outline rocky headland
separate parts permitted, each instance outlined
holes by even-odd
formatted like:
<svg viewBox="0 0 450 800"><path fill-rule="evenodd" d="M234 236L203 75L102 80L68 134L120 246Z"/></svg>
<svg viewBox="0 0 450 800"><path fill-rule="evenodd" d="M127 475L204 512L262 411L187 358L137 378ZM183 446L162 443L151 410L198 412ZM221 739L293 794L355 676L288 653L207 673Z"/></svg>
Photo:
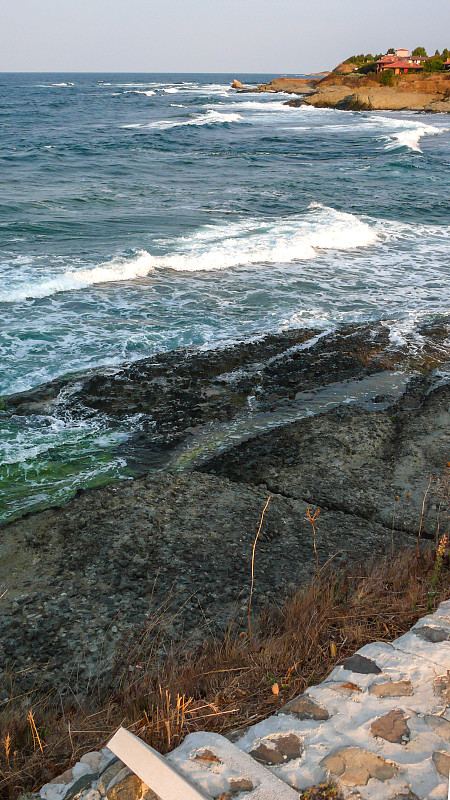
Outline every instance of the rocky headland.
<svg viewBox="0 0 450 800"><path fill-rule="evenodd" d="M449 322L445 319L421 326L403 343L394 342L386 322L344 325L333 331L297 329L207 352L176 350L114 369L104 369L59 380L4 400L5 413L24 415L68 414L81 419L100 412L112 421L138 414L137 432L120 448L135 478L81 492L61 506L34 513L3 526L0 554L0 590L2 609L0 624L0 663L28 687L37 679L83 691L93 678L110 683L123 658L149 638L164 606L166 640L198 641L205 629L220 630L246 610L251 578L251 552L262 509L272 493L257 551L254 608L276 604L315 573L315 556L307 508L320 509L317 540L320 565L332 558L341 565L415 543L420 523L423 537L434 539L438 515L444 525L438 484L450 457Z"/></svg>
<svg viewBox="0 0 450 800"><path fill-rule="evenodd" d="M450 73L432 73L428 75L409 74L393 76L391 87L380 84L380 75L374 74L367 75L357 74L351 70L346 75L339 72L332 72L319 80L278 78L249 91L264 92L283 92L302 96L291 100L287 104L294 107L308 105L320 108L334 108L342 110L409 110L436 113L450 113Z"/></svg>

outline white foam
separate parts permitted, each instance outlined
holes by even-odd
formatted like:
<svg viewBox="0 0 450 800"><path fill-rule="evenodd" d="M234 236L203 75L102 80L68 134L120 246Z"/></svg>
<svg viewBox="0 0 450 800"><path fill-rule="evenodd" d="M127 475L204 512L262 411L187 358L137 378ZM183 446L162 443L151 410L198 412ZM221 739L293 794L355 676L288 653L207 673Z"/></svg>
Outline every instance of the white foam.
<svg viewBox="0 0 450 800"><path fill-rule="evenodd" d="M379 237L374 227L352 215L314 203L304 213L273 222L252 219L228 224L206 225L187 237L181 237L173 242L172 251L165 255L155 256L143 250L139 251L131 258L117 258L109 262L87 269L71 269L50 278L35 279L27 282L23 281L14 288L0 291L0 302L19 302L29 298L41 298L60 292L82 289L100 283L127 281L147 276L154 269L169 269L188 272L222 270L246 265L265 264L282 264L315 258L319 250L346 250L375 244Z"/></svg>
<svg viewBox="0 0 450 800"><path fill-rule="evenodd" d="M179 88L173 87L167 87L169 88L164 88L164 92L170 94L174 94L179 92L180 91Z"/></svg>
<svg viewBox="0 0 450 800"><path fill-rule="evenodd" d="M133 259L114 259L110 262L88 269L68 270L58 276L22 284L11 290L0 291L0 302L19 302L31 298L41 298L61 292L83 289L89 286L102 283L132 280L139 277L146 277L154 266L154 259L145 251L138 251Z"/></svg>
<svg viewBox="0 0 450 800"><path fill-rule="evenodd" d="M406 147L416 152L422 152L419 144L420 140L423 136L440 134L447 131L447 128L438 128L428 125L424 125L408 130L404 130L394 134L393 139L395 140L393 144L387 146L387 150L397 146Z"/></svg>
<svg viewBox="0 0 450 800"><path fill-rule="evenodd" d="M136 123L128 124L121 127L126 128L136 128L147 129L166 130L177 127L190 126L198 126L228 123L236 123L244 120L238 113L225 113L209 109L206 113L182 120L157 120L146 124Z"/></svg>
<svg viewBox="0 0 450 800"><path fill-rule="evenodd" d="M292 108L286 105L286 100L272 101L251 101L238 101L220 104L220 109L245 110L249 110L261 113L272 111L280 111L292 115ZM217 109L217 105L208 105L207 108L213 109Z"/></svg>
<svg viewBox="0 0 450 800"><path fill-rule="evenodd" d="M304 214L269 223L253 220L221 226L207 226L185 241L180 243L182 252L157 258L155 266L169 268L181 271L206 271L231 268L248 264L286 263L315 258L318 250L336 249L343 250L375 244L378 238L377 234L371 226L352 215L313 203Z"/></svg>
<svg viewBox="0 0 450 800"><path fill-rule="evenodd" d="M401 147L406 147L416 152L422 152L419 144L422 137L429 135L437 135L445 133L450 130L448 127L439 127L435 125L425 124L416 120L392 118L380 115L375 115L366 120L366 125L370 125L393 129L393 131L387 138L386 150L395 149Z"/></svg>
<svg viewBox="0 0 450 800"><path fill-rule="evenodd" d="M144 95L148 97L155 95L155 91L151 90L138 90L134 89L132 90L127 90L123 93L125 94L132 93L136 94L140 94Z"/></svg>

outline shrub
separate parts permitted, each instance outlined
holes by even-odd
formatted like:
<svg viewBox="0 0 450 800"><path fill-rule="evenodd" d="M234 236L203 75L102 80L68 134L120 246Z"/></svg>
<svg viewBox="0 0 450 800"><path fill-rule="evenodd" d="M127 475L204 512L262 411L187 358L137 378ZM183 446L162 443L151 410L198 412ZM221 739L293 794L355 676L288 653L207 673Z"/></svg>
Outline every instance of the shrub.
<svg viewBox="0 0 450 800"><path fill-rule="evenodd" d="M373 61L366 64L365 64L358 68L358 73L366 75L370 73L374 73L376 71L377 65L375 61Z"/></svg>
<svg viewBox="0 0 450 800"><path fill-rule="evenodd" d="M392 70L386 70L380 74L380 85L385 86L393 86L394 84L394 79L393 81L394 74Z"/></svg>
<svg viewBox="0 0 450 800"><path fill-rule="evenodd" d="M424 73L439 72L444 70L443 63L443 59L440 57L434 57L427 60L424 65Z"/></svg>

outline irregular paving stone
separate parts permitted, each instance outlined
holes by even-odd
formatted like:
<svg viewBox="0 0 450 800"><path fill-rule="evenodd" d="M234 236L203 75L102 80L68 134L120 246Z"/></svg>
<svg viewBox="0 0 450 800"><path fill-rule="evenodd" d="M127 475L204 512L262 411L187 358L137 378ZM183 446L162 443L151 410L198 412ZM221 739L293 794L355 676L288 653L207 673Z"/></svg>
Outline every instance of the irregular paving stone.
<svg viewBox="0 0 450 800"><path fill-rule="evenodd" d="M49 784L68 784L74 781L73 771L71 767L59 776L56 777L49 782Z"/></svg>
<svg viewBox="0 0 450 800"><path fill-rule="evenodd" d="M253 750L249 753L255 760L264 765L275 765L284 763L285 760L279 750L273 747L271 747L263 743Z"/></svg>
<svg viewBox="0 0 450 800"><path fill-rule="evenodd" d="M450 721L444 718L438 716L432 715L425 715L424 719L427 724L432 728L435 733L450 743Z"/></svg>
<svg viewBox="0 0 450 800"><path fill-rule="evenodd" d="M378 674L382 671L375 662L357 653L344 661L342 665L345 669L356 673L367 674Z"/></svg>
<svg viewBox="0 0 450 800"><path fill-rule="evenodd" d="M371 727L371 735L380 737L392 743L402 744L409 740L410 731L406 722L407 718L401 709L395 709L382 716L372 722Z"/></svg>
<svg viewBox="0 0 450 800"><path fill-rule="evenodd" d="M379 684L372 684L369 688L369 693L380 698L390 697L409 696L413 694L413 688L411 682L407 679L402 681L381 683Z"/></svg>
<svg viewBox="0 0 450 800"><path fill-rule="evenodd" d="M143 793L143 787L144 785L136 775L127 775L124 779L120 781L111 788L108 791L106 795L107 800L139 800L139 799Z"/></svg>
<svg viewBox="0 0 450 800"><path fill-rule="evenodd" d="M370 752L357 747L343 747L331 753L320 761L320 766L339 778L340 782L346 786L363 785L367 784L369 778L374 778L380 781L385 781L395 776L398 772L397 766Z"/></svg>
<svg viewBox="0 0 450 800"><path fill-rule="evenodd" d="M90 789L94 781L98 776L93 773L83 775L74 782L68 789L67 793L63 795L63 800L76 800L81 794L85 789Z"/></svg>
<svg viewBox="0 0 450 800"><path fill-rule="evenodd" d="M333 690L340 693L344 695L350 696L355 693L359 693L363 690L359 686L355 684L350 682L346 682L338 685L339 686L330 686Z"/></svg>
<svg viewBox="0 0 450 800"><path fill-rule="evenodd" d="M210 750L205 750L201 753L199 753L194 756L194 761L201 761L209 763L221 763L220 759Z"/></svg>
<svg viewBox="0 0 450 800"><path fill-rule="evenodd" d="M448 670L446 674L438 677L434 680L433 688L435 695L441 698L445 703L450 704L450 670Z"/></svg>
<svg viewBox="0 0 450 800"><path fill-rule="evenodd" d="M432 758L437 771L441 775L446 778L448 778L450 770L450 754L444 751L437 751L433 753Z"/></svg>
<svg viewBox="0 0 450 800"><path fill-rule="evenodd" d="M103 758L103 756L100 752L96 751L92 751L83 755L80 759L80 762L88 765L92 770L94 772L98 773L100 764Z"/></svg>
<svg viewBox="0 0 450 800"><path fill-rule="evenodd" d="M99 781L98 786L99 791L102 795L106 793L111 783L116 776L125 766L119 759L110 764L107 768L102 774Z"/></svg>
<svg viewBox="0 0 450 800"><path fill-rule="evenodd" d="M257 761L266 765L272 765L281 764L300 757L303 751L303 746L299 738L294 733L266 740L249 754Z"/></svg>
<svg viewBox="0 0 450 800"><path fill-rule="evenodd" d="M450 635L449 631L443 628L427 626L422 627L413 629L414 634L418 636L426 641L433 643L438 643L444 641L450 640Z"/></svg>
<svg viewBox="0 0 450 800"><path fill-rule="evenodd" d="M235 779L230 781L230 791L232 796L241 792L247 792L252 791L254 787L252 782L244 777L240 779Z"/></svg>
<svg viewBox="0 0 450 800"><path fill-rule="evenodd" d="M279 713L287 713L292 714L301 720L310 719L321 721L329 719L329 714L325 707L315 701L307 695L301 695L291 701L283 707Z"/></svg>

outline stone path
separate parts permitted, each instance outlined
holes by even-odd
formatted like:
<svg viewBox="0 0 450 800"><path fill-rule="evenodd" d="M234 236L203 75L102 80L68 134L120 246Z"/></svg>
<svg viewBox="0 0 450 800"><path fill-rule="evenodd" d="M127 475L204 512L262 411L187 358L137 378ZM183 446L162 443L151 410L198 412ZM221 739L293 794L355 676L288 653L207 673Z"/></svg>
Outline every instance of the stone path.
<svg viewBox="0 0 450 800"><path fill-rule="evenodd" d="M435 613L422 619L406 634L390 644L378 642L365 646L333 671L324 682L296 698L275 715L227 739L217 734L202 732L190 734L179 747L167 756L168 760L213 798L227 800L291 800L309 788L331 780L339 788L336 797L352 800L447 800L450 763L450 600L441 604ZM158 797L106 749L99 753L86 754L71 770L40 789L41 800L153 800Z"/></svg>

